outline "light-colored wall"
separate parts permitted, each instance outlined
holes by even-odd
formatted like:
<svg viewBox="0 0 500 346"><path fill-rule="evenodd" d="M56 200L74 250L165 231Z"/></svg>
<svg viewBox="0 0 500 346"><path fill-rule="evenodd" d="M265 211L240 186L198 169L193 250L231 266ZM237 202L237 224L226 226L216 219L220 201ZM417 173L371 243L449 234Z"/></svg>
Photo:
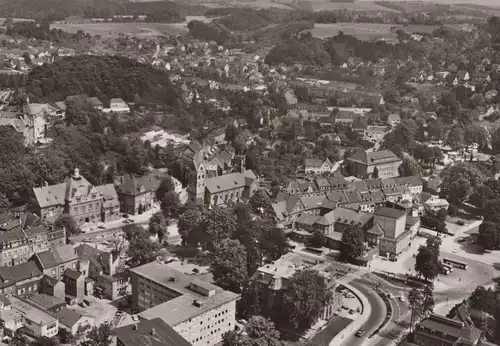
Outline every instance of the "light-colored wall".
<svg viewBox="0 0 500 346"><path fill-rule="evenodd" d="M235 325L236 301L232 301L222 305L175 326L172 326L174 330L182 336L194 346L213 346L222 341L222 335L229 331L234 330Z"/></svg>

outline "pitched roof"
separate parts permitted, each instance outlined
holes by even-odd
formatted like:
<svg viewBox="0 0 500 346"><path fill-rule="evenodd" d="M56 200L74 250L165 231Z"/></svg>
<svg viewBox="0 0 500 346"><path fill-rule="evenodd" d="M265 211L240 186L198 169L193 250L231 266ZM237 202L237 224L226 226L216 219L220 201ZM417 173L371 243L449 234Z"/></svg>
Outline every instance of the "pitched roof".
<svg viewBox="0 0 500 346"><path fill-rule="evenodd" d="M335 223L335 214L334 210L331 211L321 217L317 222L318 224L322 225L327 226L331 225Z"/></svg>
<svg viewBox="0 0 500 346"><path fill-rule="evenodd" d="M72 269L68 268L67 268L64 273L64 276L68 277L74 280L76 280L80 278L82 276L81 273L78 272Z"/></svg>
<svg viewBox="0 0 500 346"><path fill-rule="evenodd" d="M104 201L103 206L104 208L115 207L120 206L120 205L117 193L115 189L114 184L108 184L104 185L101 185L96 187L97 191L101 194Z"/></svg>
<svg viewBox="0 0 500 346"><path fill-rule="evenodd" d="M53 206L61 205L65 205L65 200L64 196L65 196L66 185L67 184L63 183L53 185L40 187L33 189L36 199L40 208L45 208Z"/></svg>
<svg viewBox="0 0 500 346"><path fill-rule="evenodd" d="M79 320L84 316L66 307L65 307L55 314L61 324L70 328L77 324Z"/></svg>
<svg viewBox="0 0 500 346"><path fill-rule="evenodd" d="M42 268L45 269L55 267L59 264L55 257L53 252L51 250L47 250L47 251L36 253L35 255Z"/></svg>
<svg viewBox="0 0 500 346"><path fill-rule="evenodd" d="M103 106L103 103L99 100L100 99L96 97L92 97L88 99L88 102L92 104L94 106Z"/></svg>
<svg viewBox="0 0 500 346"><path fill-rule="evenodd" d="M191 344L181 336L160 318L156 318L149 320L141 320L138 324L125 326L115 329L115 333L119 341L125 346L191 346Z"/></svg>
<svg viewBox="0 0 500 346"><path fill-rule="evenodd" d="M319 159L312 158L308 158L306 159L305 160L305 166L308 167L315 167L320 168L323 164L325 162Z"/></svg>
<svg viewBox="0 0 500 346"><path fill-rule="evenodd" d="M147 175L139 177L128 175L123 177L122 183L117 187L121 194L137 196L145 192L149 192L156 191L162 181L158 177L151 175ZM107 193L113 193L107 188L105 188Z"/></svg>
<svg viewBox="0 0 500 346"><path fill-rule="evenodd" d="M469 342L475 343L479 338L481 334L480 330L473 326L469 327L464 326L463 322L450 319L436 314L432 314L427 318L418 323L417 328L422 328L422 327L454 337L458 339L461 338Z"/></svg>
<svg viewBox="0 0 500 346"><path fill-rule="evenodd" d="M401 160L390 150L381 150L375 152L359 151L352 155L347 160L360 163L367 165L374 165L379 163L383 163L396 162Z"/></svg>
<svg viewBox="0 0 500 346"><path fill-rule="evenodd" d="M9 286L17 282L28 279L33 277L40 276L43 274L33 260L10 267L0 267L0 275L1 281L0 286L4 287Z"/></svg>
<svg viewBox="0 0 500 346"><path fill-rule="evenodd" d="M256 177L254 173L250 170L247 170L243 173L232 173L220 176L207 179L206 184L207 190L211 193L217 193L221 192L249 186L255 181Z"/></svg>
<svg viewBox="0 0 500 346"><path fill-rule="evenodd" d="M297 224L313 225L322 218L320 217L322 216L305 213L301 215L300 216L296 221Z"/></svg>

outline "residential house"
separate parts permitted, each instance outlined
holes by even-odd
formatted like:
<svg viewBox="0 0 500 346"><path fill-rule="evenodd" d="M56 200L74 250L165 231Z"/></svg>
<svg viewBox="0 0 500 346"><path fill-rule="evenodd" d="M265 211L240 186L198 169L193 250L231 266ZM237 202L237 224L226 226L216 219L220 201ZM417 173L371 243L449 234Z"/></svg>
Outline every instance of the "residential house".
<svg viewBox="0 0 500 346"><path fill-rule="evenodd" d="M123 99L119 98L112 98L110 101L110 106L109 110L113 112L130 112L130 109L126 102Z"/></svg>
<svg viewBox="0 0 500 346"><path fill-rule="evenodd" d="M401 118L400 115L396 113L393 113L388 116L387 122L389 126L394 127L400 123L401 122Z"/></svg>
<svg viewBox="0 0 500 346"><path fill-rule="evenodd" d="M18 295L33 293L38 292L43 275L37 265L34 261L31 261L23 263L10 267L0 267L0 294L9 295L15 294Z"/></svg>
<svg viewBox="0 0 500 346"><path fill-rule="evenodd" d="M235 329L236 301L240 298L237 294L222 289L212 284L173 269L160 262L152 262L142 266L130 269L132 288L132 308L140 311L139 318L146 320L161 319L183 337L195 346L213 346L221 342L223 334Z"/></svg>
<svg viewBox="0 0 500 346"><path fill-rule="evenodd" d="M313 158L308 158L310 159L305 159L304 163L305 173L308 174L321 175L327 173L333 173L334 165L327 157L325 161Z"/></svg>
<svg viewBox="0 0 500 346"><path fill-rule="evenodd" d="M73 269L67 268L63 274L62 280L65 285L65 291L66 295L70 300L71 302L75 301L77 303L81 302L84 296L85 286L84 282L85 282L84 276L79 272Z"/></svg>
<svg viewBox="0 0 500 346"><path fill-rule="evenodd" d="M206 180L205 199L205 203L210 207L221 205L225 205L230 202L236 202L244 199L248 200L252 197L254 192L258 189L258 180L256 175L250 170L239 173L232 173L217 177L210 178Z"/></svg>
<svg viewBox="0 0 500 346"><path fill-rule="evenodd" d="M304 261L297 254L289 253L284 255L273 263L265 265L257 269L250 281L258 293L256 295L259 301L259 305L262 309L263 316L273 319L282 309L282 299L283 293L288 287L291 278L297 271L305 268L315 270L324 277L328 289L332 294L332 299L329 305L324 306L319 318L327 321L335 316L335 312L342 304L342 295L335 290L337 284L332 264L321 262L313 265Z"/></svg>
<svg viewBox="0 0 500 346"><path fill-rule="evenodd" d="M66 303L65 303L64 299L60 299L46 294L42 294L36 293L37 294L32 294L24 296L18 296L18 298L29 303L37 308L47 311L53 314L58 313L62 309L66 307Z"/></svg>
<svg viewBox="0 0 500 346"><path fill-rule="evenodd" d="M141 346L145 345L164 346L192 346L192 344L185 339L161 319L159 318L155 318L150 320L143 320L138 323L121 327L114 330L116 337L116 346Z"/></svg>
<svg viewBox="0 0 500 346"><path fill-rule="evenodd" d="M132 175L127 175L121 178L121 182L117 189L120 202L120 211L132 215L141 214L145 211L152 209L156 202L156 192L162 180L153 175L148 175L140 177L130 176Z"/></svg>
<svg viewBox="0 0 500 346"><path fill-rule="evenodd" d="M89 99L88 97L88 101L95 109L99 110L103 110L104 106L100 99L96 97L90 97Z"/></svg>
<svg viewBox="0 0 500 346"><path fill-rule="evenodd" d="M58 279L45 275L42 277L41 284L41 292L45 294L61 300L65 302L66 292L65 294L66 291L64 282L58 280Z"/></svg>
<svg viewBox="0 0 500 346"><path fill-rule="evenodd" d="M69 334L73 335L77 334L79 328L87 326L93 326L95 319L92 317L83 315L69 308L65 307L55 314L59 322L59 328L66 330Z"/></svg>
<svg viewBox="0 0 500 346"><path fill-rule="evenodd" d="M217 129L213 131L209 134L210 139L216 144L218 145L226 143L225 135L226 133L226 128L224 125L224 127Z"/></svg>
<svg viewBox="0 0 500 346"><path fill-rule="evenodd" d="M43 274L49 276L58 280L61 280L66 269L69 268L75 270L77 269L78 256L72 246L68 244L61 247L36 253L33 258L39 267L43 272Z"/></svg>
<svg viewBox="0 0 500 346"><path fill-rule="evenodd" d="M437 212L442 209L448 210L449 204L449 202L445 199L440 198L437 196L432 195L432 196L424 201L423 200L424 204L425 210L435 212Z"/></svg>
<svg viewBox="0 0 500 346"><path fill-rule="evenodd" d="M357 133L358 137L361 139L365 140L366 138L367 131L368 127L368 123L366 118L364 117L357 117L353 122L351 128L353 132Z"/></svg>
<svg viewBox="0 0 500 346"><path fill-rule="evenodd" d="M84 276L94 281L87 280L85 284L85 288L87 292L95 290L105 297L114 300L124 295L128 282L128 278L122 270L124 262L118 255L110 252L101 251L86 244L82 244L75 248L75 250L79 258L78 271Z"/></svg>
<svg viewBox="0 0 500 346"><path fill-rule="evenodd" d="M399 177L399 173L398 168L402 162L391 150L381 150L375 152L359 151L346 159L347 162L354 175L358 177L368 177L374 174L375 167L377 169L379 178Z"/></svg>
<svg viewBox="0 0 500 346"><path fill-rule="evenodd" d="M338 112L335 116L335 124L338 124L351 126L356 118L358 118L360 115L354 112L350 111L338 111Z"/></svg>

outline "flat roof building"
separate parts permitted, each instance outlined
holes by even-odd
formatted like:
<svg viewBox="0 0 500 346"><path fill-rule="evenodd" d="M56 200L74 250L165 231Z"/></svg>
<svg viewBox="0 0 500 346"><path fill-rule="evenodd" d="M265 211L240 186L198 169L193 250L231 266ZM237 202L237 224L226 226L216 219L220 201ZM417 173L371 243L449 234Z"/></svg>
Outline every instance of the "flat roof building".
<svg viewBox="0 0 500 346"><path fill-rule="evenodd" d="M149 320L160 318L182 336L195 346L202 345L212 346L222 341L223 334L234 329L235 324L236 302L239 298L238 294L223 289L210 283L199 280L196 276L188 275L173 269L160 262L153 262L130 270L132 289L132 307L142 311L139 315L140 319Z"/></svg>

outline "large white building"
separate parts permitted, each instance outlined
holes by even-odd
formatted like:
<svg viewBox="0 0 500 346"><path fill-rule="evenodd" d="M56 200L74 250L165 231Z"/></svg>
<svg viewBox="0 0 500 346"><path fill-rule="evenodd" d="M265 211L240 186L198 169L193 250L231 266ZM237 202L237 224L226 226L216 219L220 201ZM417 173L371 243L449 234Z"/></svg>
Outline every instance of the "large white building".
<svg viewBox="0 0 500 346"><path fill-rule="evenodd" d="M222 342L222 334L235 329L236 302L239 298L239 295L222 289L212 284L199 280L196 276L188 275L173 269L160 262L153 262L130 270L132 289L132 304L133 308L141 311L139 317L144 320L152 320L156 318L160 318L194 346L212 346Z"/></svg>

